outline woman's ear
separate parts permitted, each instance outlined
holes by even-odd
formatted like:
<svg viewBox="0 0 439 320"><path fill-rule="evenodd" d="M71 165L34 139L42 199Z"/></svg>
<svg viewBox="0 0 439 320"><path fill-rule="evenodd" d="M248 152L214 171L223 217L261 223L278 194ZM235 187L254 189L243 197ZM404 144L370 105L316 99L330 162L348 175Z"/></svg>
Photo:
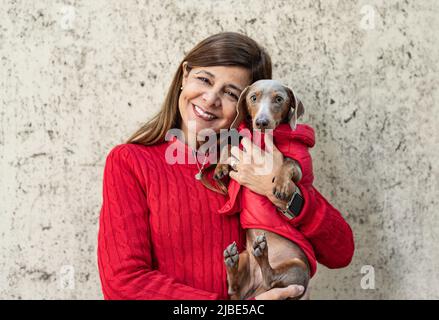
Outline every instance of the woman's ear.
<svg viewBox="0 0 439 320"><path fill-rule="evenodd" d="M182 86L184 87L186 83L190 70L190 68L188 66L188 62L186 61L185 60L182 64L183 77L182 78Z"/></svg>
<svg viewBox="0 0 439 320"><path fill-rule="evenodd" d="M236 106L237 115L236 116L230 127L230 129L237 128L241 122L245 119L248 113L247 108L246 101L246 97L248 93L250 86L247 86L241 93L237 103Z"/></svg>

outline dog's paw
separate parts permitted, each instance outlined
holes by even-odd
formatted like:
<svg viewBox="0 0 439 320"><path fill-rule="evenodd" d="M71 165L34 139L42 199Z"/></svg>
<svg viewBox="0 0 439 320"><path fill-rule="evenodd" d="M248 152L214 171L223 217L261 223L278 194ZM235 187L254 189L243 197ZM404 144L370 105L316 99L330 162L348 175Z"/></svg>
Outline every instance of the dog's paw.
<svg viewBox="0 0 439 320"><path fill-rule="evenodd" d="M224 261L227 267L230 268L235 268L238 266L239 256L238 250L237 246L235 242L234 242L228 246L224 251Z"/></svg>
<svg viewBox="0 0 439 320"><path fill-rule="evenodd" d="M274 186L272 191L275 197L280 200L285 200L283 201L290 199L293 193L293 189L294 185L292 181L290 179L283 177L275 177L274 179L273 177L273 182Z"/></svg>
<svg viewBox="0 0 439 320"><path fill-rule="evenodd" d="M256 257L260 257L264 254L266 254L268 250L266 237L265 234L265 233L262 234L257 236L253 243L253 255Z"/></svg>
<svg viewBox="0 0 439 320"><path fill-rule="evenodd" d="M215 169L214 174L214 176L213 176L215 180L220 180L224 177L228 175L230 170L229 165L225 164L218 164Z"/></svg>

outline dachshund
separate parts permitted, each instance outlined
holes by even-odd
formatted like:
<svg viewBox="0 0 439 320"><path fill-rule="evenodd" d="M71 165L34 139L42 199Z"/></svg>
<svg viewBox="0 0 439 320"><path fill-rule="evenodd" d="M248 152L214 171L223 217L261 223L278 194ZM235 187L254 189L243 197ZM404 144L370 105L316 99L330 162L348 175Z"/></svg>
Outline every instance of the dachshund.
<svg viewBox="0 0 439 320"><path fill-rule="evenodd" d="M224 251L224 261L226 266L228 285L228 292L232 300L247 299L276 287L282 288L292 284L298 284L307 287L309 280L309 266L305 254L295 243L279 235L269 231L257 229L246 229L246 249L239 254L236 243L230 244ZM290 123L291 129L295 131L297 119L304 114L303 104L295 95L293 91L276 80L267 80L263 79L255 82L243 90L237 104L238 113L242 112L250 128L262 131L275 128L282 123ZM293 159L285 158L281 168L273 179L273 193L277 199L289 200L293 193L291 180L296 183L301 179L302 174L299 164ZM220 161L215 168L214 177L217 181L230 173L230 166L224 160L230 153L230 146L221 152Z"/></svg>

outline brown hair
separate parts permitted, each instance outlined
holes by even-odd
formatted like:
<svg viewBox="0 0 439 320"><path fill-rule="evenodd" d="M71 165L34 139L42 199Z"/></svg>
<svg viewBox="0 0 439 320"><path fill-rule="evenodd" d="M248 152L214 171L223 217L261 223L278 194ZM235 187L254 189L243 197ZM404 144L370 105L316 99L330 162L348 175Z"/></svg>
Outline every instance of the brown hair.
<svg viewBox="0 0 439 320"><path fill-rule="evenodd" d="M181 128L181 116L178 107L178 103L183 76L183 64L186 60L188 72L192 67L227 66L238 66L243 67L251 71L251 83L261 79L272 79L272 68L271 59L267 52L254 40L242 34L231 32L225 32L213 35L205 39L196 45L185 57L179 65L160 110L157 114L138 129L125 143L130 143L148 145L164 142L166 134L171 128ZM205 186L213 190L204 179L203 180ZM220 190L224 191L223 186Z"/></svg>

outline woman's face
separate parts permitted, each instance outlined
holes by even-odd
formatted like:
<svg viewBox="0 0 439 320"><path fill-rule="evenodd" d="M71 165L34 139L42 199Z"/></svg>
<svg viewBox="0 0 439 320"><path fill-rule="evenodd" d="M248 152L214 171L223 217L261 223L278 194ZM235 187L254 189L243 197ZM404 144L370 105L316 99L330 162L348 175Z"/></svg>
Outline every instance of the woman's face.
<svg viewBox="0 0 439 320"><path fill-rule="evenodd" d="M236 106L239 97L243 89L250 84L250 71L242 67L228 66L194 67L188 73L185 67L187 63L183 63L183 87L179 99L179 109L182 120L182 130L187 138L189 129L194 135L204 129L211 129L218 133L222 129L229 128L236 116Z"/></svg>

